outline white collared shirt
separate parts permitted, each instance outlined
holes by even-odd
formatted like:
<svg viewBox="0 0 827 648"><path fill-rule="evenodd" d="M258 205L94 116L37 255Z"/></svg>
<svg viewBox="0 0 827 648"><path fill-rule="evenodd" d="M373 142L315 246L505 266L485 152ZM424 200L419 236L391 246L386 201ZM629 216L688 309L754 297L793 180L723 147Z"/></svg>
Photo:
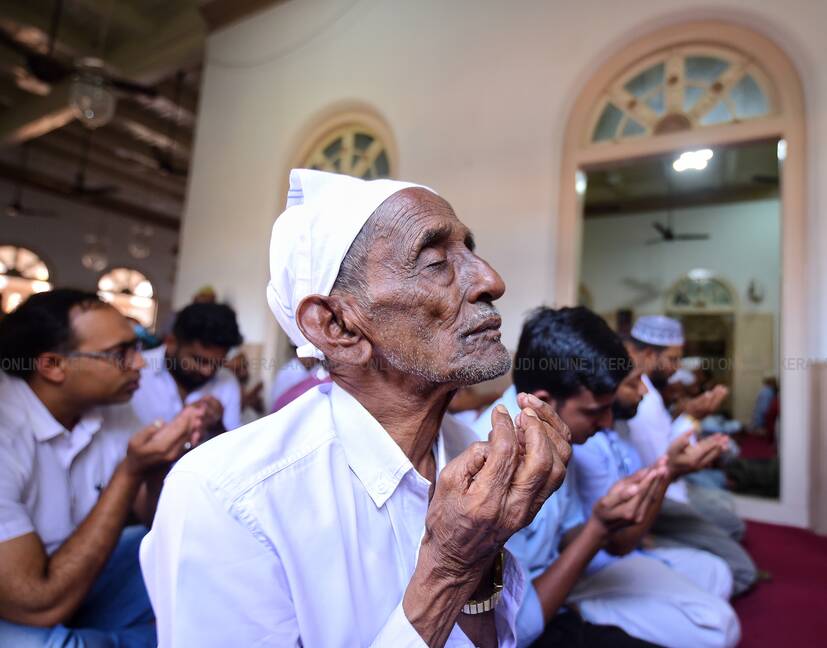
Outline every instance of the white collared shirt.
<svg viewBox="0 0 827 648"><path fill-rule="evenodd" d="M206 384L188 394L183 404L176 382L166 367L165 354L167 348L163 345L154 349L141 352L146 365L141 371L140 384L131 401L136 414L145 426L159 419L169 422L182 411L184 405L188 405L206 396L214 396L223 406L223 426L228 431L241 426L241 390L237 379L229 369L222 367Z"/></svg>
<svg viewBox="0 0 827 648"><path fill-rule="evenodd" d="M124 405L96 408L85 415L71 431L65 429L53 416L23 380L9 376L0 381L0 542L33 532L41 538L47 553L51 554L68 538L97 502L101 491L109 482L115 469L125 456L129 438L141 427L130 408Z"/></svg>
<svg viewBox="0 0 827 648"><path fill-rule="evenodd" d="M658 459L666 453L671 442L675 437L672 418L659 391L655 387L647 375L643 374L641 379L647 388L647 392L639 404L635 417L628 421L629 435L629 440L635 448L645 466L653 465ZM667 496L671 499L683 502L688 502L688 496L685 483L680 479L670 484L667 490Z"/></svg>
<svg viewBox="0 0 827 648"><path fill-rule="evenodd" d="M430 486L380 424L353 397L335 384L325 384L310 390L277 413L213 440L185 456L168 475L152 529L141 545L141 565L157 619L160 648L255 646L353 647L357 646L420 647L426 645L404 615L401 601L415 567L428 504ZM506 560L505 589L495 614L500 646L515 646L514 625L523 590L523 576L510 555ZM472 430L445 418L434 450L438 470L475 440ZM472 645L458 626L453 627L447 646Z"/></svg>

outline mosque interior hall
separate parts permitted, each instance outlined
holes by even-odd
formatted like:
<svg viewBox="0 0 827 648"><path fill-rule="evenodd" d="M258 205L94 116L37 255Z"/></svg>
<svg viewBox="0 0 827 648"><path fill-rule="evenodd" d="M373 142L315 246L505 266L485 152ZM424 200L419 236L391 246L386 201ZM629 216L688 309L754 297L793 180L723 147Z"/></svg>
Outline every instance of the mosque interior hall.
<svg viewBox="0 0 827 648"><path fill-rule="evenodd" d="M0 0L0 646L150 647L319 645L775 647L825 645L827 593L827 259L827 69L823 64L827 4L821 0L580 0L454 0ZM516 482L545 465L531 492ZM513 448L508 469L497 453L506 439ZM447 490L462 465L464 491ZM505 477L486 481L495 464Z"/></svg>

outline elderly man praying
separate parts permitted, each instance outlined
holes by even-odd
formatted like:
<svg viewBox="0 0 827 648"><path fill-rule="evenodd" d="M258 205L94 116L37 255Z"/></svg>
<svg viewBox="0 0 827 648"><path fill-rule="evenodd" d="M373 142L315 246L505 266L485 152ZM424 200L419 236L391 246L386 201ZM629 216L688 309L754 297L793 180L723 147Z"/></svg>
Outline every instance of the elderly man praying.
<svg viewBox="0 0 827 648"><path fill-rule="evenodd" d="M548 406L524 393L519 396L521 410L514 421L504 408L492 412L489 440L475 443L474 432L443 416L456 389L498 376L510 369L510 356L500 341L500 319L492 303L505 292L501 277L475 253L471 233L457 218L448 203L426 187L387 180L366 181L317 171L293 170L286 209L273 226L268 304L302 356L323 359L333 381L314 388L275 414L208 443L180 461L168 477L153 527L142 547L142 567L158 621L161 648L224 646L514 646L515 617L523 595L523 574L502 547L511 535L529 523L548 495L561 484L570 452L567 429Z"/></svg>

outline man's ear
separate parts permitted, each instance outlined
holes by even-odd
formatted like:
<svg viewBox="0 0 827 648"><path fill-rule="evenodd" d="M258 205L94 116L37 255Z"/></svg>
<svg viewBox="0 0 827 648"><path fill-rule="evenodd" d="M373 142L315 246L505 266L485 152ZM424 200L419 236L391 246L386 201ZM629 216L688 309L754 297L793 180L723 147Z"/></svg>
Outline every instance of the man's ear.
<svg viewBox="0 0 827 648"><path fill-rule="evenodd" d="M304 337L318 348L333 365L337 364L366 366L372 354L372 346L364 336L356 321L352 307L342 296L332 296L310 295L299 304L296 315L296 321Z"/></svg>
<svg viewBox="0 0 827 648"><path fill-rule="evenodd" d="M35 371L41 378L50 383L60 385L66 380L67 368L66 364L68 359L56 353L43 353L36 358L35 363Z"/></svg>
<svg viewBox="0 0 827 648"><path fill-rule="evenodd" d="M178 344L177 338L171 333L164 336L164 344L166 348L166 351L173 355L177 354Z"/></svg>

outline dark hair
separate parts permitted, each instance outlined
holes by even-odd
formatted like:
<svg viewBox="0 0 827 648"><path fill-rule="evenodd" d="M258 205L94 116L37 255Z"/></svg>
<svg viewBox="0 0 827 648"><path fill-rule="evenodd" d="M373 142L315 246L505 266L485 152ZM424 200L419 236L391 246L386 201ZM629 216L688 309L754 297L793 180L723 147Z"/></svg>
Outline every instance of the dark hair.
<svg viewBox="0 0 827 648"><path fill-rule="evenodd" d="M72 289L65 288L33 294L13 311L0 321L0 368L9 374L28 380L34 372L36 359L43 353L54 352L67 352L73 349L75 341L70 319L70 312L75 308L85 309L105 305L95 293Z"/></svg>
<svg viewBox="0 0 827 648"><path fill-rule="evenodd" d="M178 341L184 343L197 341L206 346L213 346L228 349L240 345L243 340L237 323L235 311L226 304L208 303L193 303L182 309L177 315L173 328L173 334Z"/></svg>
<svg viewBox="0 0 827 648"><path fill-rule="evenodd" d="M531 313L524 324L514 362L513 381L518 391L529 393L544 389L556 400L563 401L575 395L583 388L598 396L614 392L632 368L631 360L620 338L603 319L585 307L555 309L540 307Z"/></svg>

